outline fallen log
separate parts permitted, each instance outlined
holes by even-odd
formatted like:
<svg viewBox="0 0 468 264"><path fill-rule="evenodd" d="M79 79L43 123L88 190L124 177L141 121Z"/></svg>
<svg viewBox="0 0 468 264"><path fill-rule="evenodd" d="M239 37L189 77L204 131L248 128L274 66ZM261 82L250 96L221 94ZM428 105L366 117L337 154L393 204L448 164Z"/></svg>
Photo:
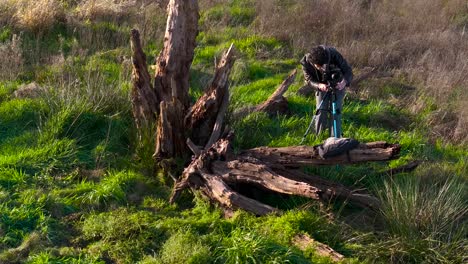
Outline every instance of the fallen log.
<svg viewBox="0 0 468 264"><path fill-rule="evenodd" d="M324 159L321 158L318 153L318 146L296 146L277 148L262 147L246 150L240 153L240 156L247 157L254 157L256 158L272 164L280 164L289 167L297 167L307 165L325 165L346 164L350 164L371 161L380 161L391 160L397 158L400 150L400 145L396 144L389 144L385 142L374 142L370 143L361 144L356 148L337 156Z"/></svg>
<svg viewBox="0 0 468 264"><path fill-rule="evenodd" d="M317 241L312 238L306 234L299 234L294 237L292 243L302 250L305 250L311 247L315 249L317 254L321 256L329 257L330 258L334 261L336 262L341 261L345 258L344 257L343 255L335 251L334 249L327 245Z"/></svg>
<svg viewBox="0 0 468 264"><path fill-rule="evenodd" d="M416 161L412 161L404 165L394 168L390 169L385 172L386 174L393 175L401 173L410 172L416 169L422 162L423 161L417 160Z"/></svg>
<svg viewBox="0 0 468 264"><path fill-rule="evenodd" d="M185 169L181 178L174 187L170 202L175 202L181 191L188 187L201 190L209 199L225 208L241 208L257 215L262 215L277 212L277 209L244 196L235 191L231 186L235 186L239 184L248 184L278 193L307 197L322 202L328 202L332 199L342 199L358 206L374 209L379 208L380 204L376 198L360 190L354 190L337 183L304 173L294 168L303 165L343 164L341 158L333 157L331 161L320 159L314 152L314 148L305 146L282 148L258 148L244 151L237 155L232 154L231 141L233 137L219 140L210 148L201 152L199 156ZM394 158L398 154L399 146L388 144L384 142L375 142L361 145L359 151L349 153L351 163L379 160L386 160ZM378 159L368 154L370 153L377 154ZM390 147L391 151L385 150ZM294 152L300 150L299 154Z"/></svg>
<svg viewBox="0 0 468 264"><path fill-rule="evenodd" d="M215 145L206 151L205 151L187 167L186 167L180 180L175 185L170 199L170 203L174 203L184 189L188 187L201 191L210 201L215 202L224 209L229 210L233 208L240 208L258 215L263 215L278 212L276 208L267 205L245 196L231 189L224 181L221 176L209 172L211 162L214 160L226 158L227 151L230 151L230 142L228 141L221 140L213 144Z"/></svg>

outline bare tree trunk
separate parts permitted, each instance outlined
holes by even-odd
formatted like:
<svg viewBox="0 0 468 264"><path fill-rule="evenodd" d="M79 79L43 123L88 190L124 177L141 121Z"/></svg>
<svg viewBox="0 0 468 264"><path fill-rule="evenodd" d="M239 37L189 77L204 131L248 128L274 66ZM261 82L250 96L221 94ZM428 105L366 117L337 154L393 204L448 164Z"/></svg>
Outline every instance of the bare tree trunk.
<svg viewBox="0 0 468 264"><path fill-rule="evenodd" d="M158 123L158 128L156 140L156 148L154 156L158 160L182 156L187 152L185 131L183 121L190 102L189 97L189 70L193 59L194 51L196 44L195 39L198 32L198 2L195 0L170 0L168 6L168 14L166 31L164 41L164 47L157 59L154 86L159 103L161 114Z"/></svg>

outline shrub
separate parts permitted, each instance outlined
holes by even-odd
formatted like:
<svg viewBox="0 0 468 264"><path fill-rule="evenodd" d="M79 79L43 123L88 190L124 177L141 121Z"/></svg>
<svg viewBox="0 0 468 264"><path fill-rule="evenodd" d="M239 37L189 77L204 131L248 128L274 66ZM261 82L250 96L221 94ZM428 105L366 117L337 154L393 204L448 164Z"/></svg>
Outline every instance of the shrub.
<svg viewBox="0 0 468 264"><path fill-rule="evenodd" d="M18 20L20 26L34 33L42 33L47 31L51 29L56 23L60 21L64 21L65 15L63 7L60 1L56 0L39 0L35 1L18 1L17 3L19 6L15 15Z"/></svg>

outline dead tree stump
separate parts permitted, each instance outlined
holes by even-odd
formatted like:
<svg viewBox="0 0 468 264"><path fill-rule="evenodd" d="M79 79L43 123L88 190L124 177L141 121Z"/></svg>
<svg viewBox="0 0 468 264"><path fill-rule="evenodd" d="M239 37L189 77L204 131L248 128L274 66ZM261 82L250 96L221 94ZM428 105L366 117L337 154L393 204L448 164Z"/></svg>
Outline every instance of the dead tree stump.
<svg viewBox="0 0 468 264"><path fill-rule="evenodd" d="M138 30L132 30L131 41L133 55L132 94L133 115L138 129L157 122L156 140L154 157L163 165L165 160L176 158L189 158L191 149L195 156L175 184L170 200L174 202L183 190L188 187L199 190L214 203L227 210L241 208L257 215L279 212L276 208L245 196L239 193L231 187L237 184L249 184L283 194L304 196L318 201L328 201L334 198L343 199L360 206L374 209L379 207L379 201L370 195L324 179L301 172L299 168L305 165L351 164L360 162L389 160L397 157L400 149L399 145L380 142L363 144L345 154L327 159L320 158L316 147L302 146L295 146L280 148L261 147L242 151L235 155L231 148L232 134L224 133L224 120L229 104L228 78L235 59L233 45L224 53L216 68L213 80L202 96L191 107L189 97L189 72L194 54L198 20L198 4L196 0L170 0L167 5L168 15L164 46L157 59L154 81L150 77L141 45ZM281 114L286 112L288 104L284 94L294 80L296 73L295 69L266 102L252 109L252 111L264 111L271 114Z"/></svg>

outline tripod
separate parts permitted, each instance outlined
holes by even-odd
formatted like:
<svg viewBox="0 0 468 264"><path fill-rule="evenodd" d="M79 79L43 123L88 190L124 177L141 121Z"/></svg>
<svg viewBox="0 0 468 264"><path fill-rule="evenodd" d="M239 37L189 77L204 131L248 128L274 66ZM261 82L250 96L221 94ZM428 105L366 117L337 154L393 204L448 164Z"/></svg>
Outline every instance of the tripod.
<svg viewBox="0 0 468 264"><path fill-rule="evenodd" d="M341 137L341 133L340 129L337 125L337 121L336 117L337 113L336 106L336 102L337 98L335 89L331 88L329 88L322 100L317 108L313 117L300 143L300 144L304 144L303 143L309 133L320 110L323 110L322 107L323 104L331 95L332 99L330 102L331 106L332 120L333 118L332 127L329 129L333 129L333 135L338 138Z"/></svg>

